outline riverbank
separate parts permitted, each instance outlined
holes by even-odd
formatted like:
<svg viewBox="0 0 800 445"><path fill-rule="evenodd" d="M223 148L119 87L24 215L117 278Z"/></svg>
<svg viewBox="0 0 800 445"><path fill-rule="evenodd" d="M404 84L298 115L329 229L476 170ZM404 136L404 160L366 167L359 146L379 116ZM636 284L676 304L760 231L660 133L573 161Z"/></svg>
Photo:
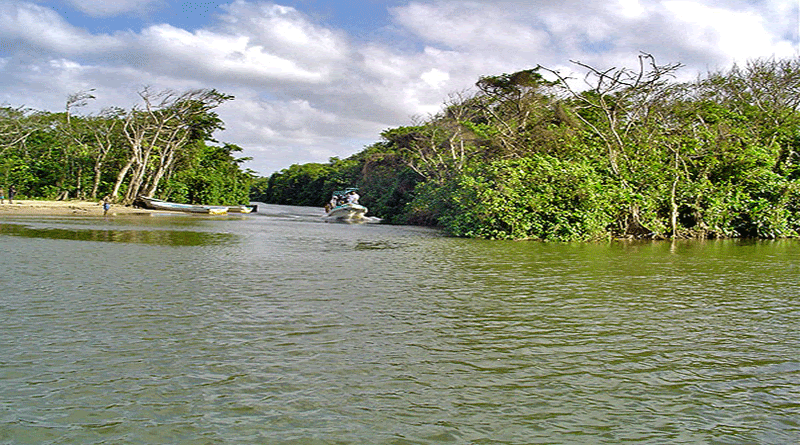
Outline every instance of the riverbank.
<svg viewBox="0 0 800 445"><path fill-rule="evenodd" d="M103 216L103 209L102 202L73 200L75 201L50 201L28 200L14 200L13 204L9 204L7 198L0 206L0 216L5 215L20 215L79 216ZM132 206L112 205L107 216L130 215L145 215L162 212L155 210L136 208Z"/></svg>

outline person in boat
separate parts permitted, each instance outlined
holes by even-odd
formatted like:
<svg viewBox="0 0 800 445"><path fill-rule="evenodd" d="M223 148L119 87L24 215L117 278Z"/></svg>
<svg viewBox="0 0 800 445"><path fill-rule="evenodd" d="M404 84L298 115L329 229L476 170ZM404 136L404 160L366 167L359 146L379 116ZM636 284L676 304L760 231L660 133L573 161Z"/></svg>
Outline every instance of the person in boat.
<svg viewBox="0 0 800 445"><path fill-rule="evenodd" d="M358 201L360 197L354 190L348 193L347 198L347 203L354 204L358 204Z"/></svg>

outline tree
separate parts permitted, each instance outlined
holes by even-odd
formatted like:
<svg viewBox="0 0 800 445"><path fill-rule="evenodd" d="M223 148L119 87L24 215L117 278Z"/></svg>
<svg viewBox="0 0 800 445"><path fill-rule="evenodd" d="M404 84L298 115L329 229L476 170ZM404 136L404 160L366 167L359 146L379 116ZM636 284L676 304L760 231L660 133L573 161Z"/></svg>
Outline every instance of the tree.
<svg viewBox="0 0 800 445"><path fill-rule="evenodd" d="M170 201L216 205L249 204L250 187L253 179L251 174L244 172L240 169L240 164L250 158L235 158L232 153L241 152L241 148L233 144L225 144L221 146L210 146L200 141L192 157L184 160L180 170L166 180L162 196Z"/></svg>
<svg viewBox="0 0 800 445"><path fill-rule="evenodd" d="M177 158L196 141L210 140L214 131L222 128L222 122L212 110L233 97L210 89L191 90L180 94L170 90L154 93L149 88L145 88L138 93L143 102L143 108L133 107L126 116L122 128L129 149L128 160L118 174L112 195L116 197L123 182L130 172L127 190L122 202L127 204L133 202L138 195L152 196L163 177L171 171Z"/></svg>
<svg viewBox="0 0 800 445"><path fill-rule="evenodd" d="M654 158L651 156L642 156L643 151L655 154L652 143L662 128L652 121L652 110L659 105L663 97L669 94L671 80L681 64L658 65L652 55L643 53L639 55L639 66L637 70L611 68L602 70L577 61L572 62L586 70L584 80L585 90L576 90L566 78L556 70L541 68L557 76L558 84L571 100L572 107L576 110L575 115L589 131L591 135L599 139L605 148L608 164L613 175L618 180L626 202L625 216L620 219L623 232L633 235L656 233L655 227L648 227L643 217L641 191L651 185L653 178L640 174L646 171L658 172L649 169L643 170L641 160ZM649 209L649 220L653 220L655 209Z"/></svg>
<svg viewBox="0 0 800 445"><path fill-rule="evenodd" d="M481 77L476 84L481 94L476 97L483 117L477 122L485 124L482 129L491 128L489 132L483 131L501 143L502 151L496 155L507 158L522 157L534 152L548 152L553 139L551 124L558 124L555 89L556 82L547 81L539 72L539 67L508 74Z"/></svg>
<svg viewBox="0 0 800 445"><path fill-rule="evenodd" d="M0 155L4 155L9 149L19 147L24 147L27 140L33 133L40 130L44 127L43 118L43 114L32 109L21 107L14 108L10 107L0 107Z"/></svg>
<svg viewBox="0 0 800 445"><path fill-rule="evenodd" d="M94 117L90 119L90 125L92 129L94 156L93 170L94 174L92 189L90 195L93 200L97 198L99 189L107 158L112 152L114 148L122 145L122 135L120 131L123 122L124 110L117 108L108 108L101 111L100 115Z"/></svg>

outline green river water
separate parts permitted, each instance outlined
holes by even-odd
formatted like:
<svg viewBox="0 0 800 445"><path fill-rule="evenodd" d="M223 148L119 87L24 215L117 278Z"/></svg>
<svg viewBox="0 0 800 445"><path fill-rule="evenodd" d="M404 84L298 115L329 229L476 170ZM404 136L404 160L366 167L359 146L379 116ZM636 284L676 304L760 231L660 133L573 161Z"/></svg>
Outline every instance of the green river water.
<svg viewBox="0 0 800 445"><path fill-rule="evenodd" d="M800 240L742 241L617 242L590 244L484 241L447 238L432 230L375 224L350 225L320 222L321 209L261 205L257 215L218 217L174 216L87 218L2 216L0 229L0 444L800 444Z"/></svg>

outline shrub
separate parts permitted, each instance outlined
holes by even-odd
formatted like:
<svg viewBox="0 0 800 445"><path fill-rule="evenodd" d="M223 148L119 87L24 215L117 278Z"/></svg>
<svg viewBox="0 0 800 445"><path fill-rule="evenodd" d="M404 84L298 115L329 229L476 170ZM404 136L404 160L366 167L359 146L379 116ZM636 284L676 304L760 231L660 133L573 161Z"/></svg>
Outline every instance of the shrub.
<svg viewBox="0 0 800 445"><path fill-rule="evenodd" d="M601 178L588 163L564 161L545 155L533 155L526 158L496 161L474 165L441 187L432 187L428 184L420 188L416 198L409 208L412 218L436 219L441 227L454 236L477 237L492 239L584 240L606 236L608 227L612 221L604 204L600 201L604 195Z"/></svg>

